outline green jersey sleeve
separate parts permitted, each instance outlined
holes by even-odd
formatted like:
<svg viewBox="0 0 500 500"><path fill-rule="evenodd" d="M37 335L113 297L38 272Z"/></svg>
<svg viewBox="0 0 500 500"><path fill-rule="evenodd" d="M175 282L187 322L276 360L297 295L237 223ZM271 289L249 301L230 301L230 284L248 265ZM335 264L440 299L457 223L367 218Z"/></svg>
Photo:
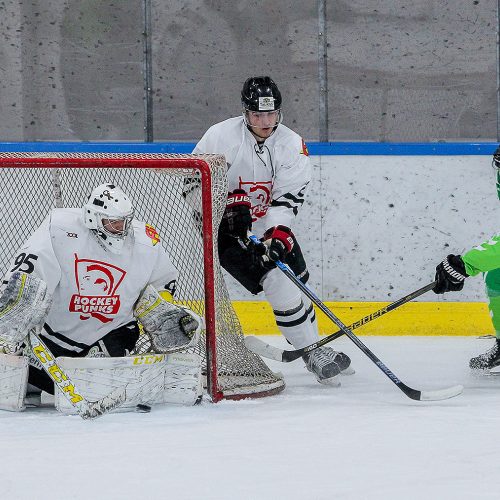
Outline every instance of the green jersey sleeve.
<svg viewBox="0 0 500 500"><path fill-rule="evenodd" d="M500 268L500 235L495 235L489 240L473 248L461 256L462 259L465 265L465 270L469 276L475 276L481 272L485 272Z"/></svg>

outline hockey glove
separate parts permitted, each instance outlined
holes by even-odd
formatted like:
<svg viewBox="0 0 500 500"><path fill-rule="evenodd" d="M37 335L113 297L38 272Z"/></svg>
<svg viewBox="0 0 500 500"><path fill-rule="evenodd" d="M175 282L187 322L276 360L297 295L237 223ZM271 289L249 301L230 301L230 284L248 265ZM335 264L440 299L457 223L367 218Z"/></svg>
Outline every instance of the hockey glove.
<svg viewBox="0 0 500 500"><path fill-rule="evenodd" d="M465 265L460 256L456 255L448 255L436 268L436 272L435 279L437 283L433 290L437 294L442 294L451 291L459 291L463 289L465 279L468 275L465 270Z"/></svg>
<svg viewBox="0 0 500 500"><path fill-rule="evenodd" d="M198 341L203 322L202 318L197 315L186 307L167 302L152 285L148 285L143 291L140 296L134 307L134 315L142 325L147 334L149 334L152 344L156 351L162 353L189 347Z"/></svg>
<svg viewBox="0 0 500 500"><path fill-rule="evenodd" d="M264 240L271 240L268 251L269 258L273 261L278 261L276 260L284 261L286 257L291 251L294 245L294 241L293 234L290 228L282 225L279 225L267 230L264 235Z"/></svg>
<svg viewBox="0 0 500 500"><path fill-rule="evenodd" d="M252 265L256 265L261 266L266 264L266 262L269 263L269 259L262 259L267 254L268 248L263 242L256 243L254 242L249 242L247 246L247 250L250 254L251 260ZM273 263L272 268L275 267Z"/></svg>
<svg viewBox="0 0 500 500"><path fill-rule="evenodd" d="M252 226L251 205L250 199L245 191L241 189L237 189L228 194L226 208L221 223L221 230L222 232L231 236L246 239L248 231L250 231Z"/></svg>

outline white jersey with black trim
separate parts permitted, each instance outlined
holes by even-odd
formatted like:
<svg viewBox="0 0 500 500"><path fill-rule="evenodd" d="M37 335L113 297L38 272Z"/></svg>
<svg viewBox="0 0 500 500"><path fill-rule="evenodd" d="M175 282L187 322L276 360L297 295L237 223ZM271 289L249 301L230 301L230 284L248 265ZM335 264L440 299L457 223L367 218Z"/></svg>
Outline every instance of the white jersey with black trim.
<svg viewBox="0 0 500 500"><path fill-rule="evenodd" d="M173 291L178 274L162 245L154 227L141 221L133 220L131 231L120 254L115 254L105 250L98 242L95 235L83 224L82 209L76 208L53 209L41 225L18 251L6 277L17 270L35 274L47 283L49 292L53 295L53 303L45 322L58 337L49 337L60 346L79 352L83 346L90 346L111 331L134 320L133 307L144 287L151 284L159 290L166 289Z"/></svg>
<svg viewBox="0 0 500 500"><path fill-rule="evenodd" d="M241 116L229 119L214 125L208 129L193 151L194 154L224 154L228 165L228 190L243 189L248 193L252 204L253 232L260 237L268 228L281 224L292 228L295 217L303 204L307 187L311 180L311 169L307 149L302 138L286 126L280 124L272 135L259 145Z"/></svg>

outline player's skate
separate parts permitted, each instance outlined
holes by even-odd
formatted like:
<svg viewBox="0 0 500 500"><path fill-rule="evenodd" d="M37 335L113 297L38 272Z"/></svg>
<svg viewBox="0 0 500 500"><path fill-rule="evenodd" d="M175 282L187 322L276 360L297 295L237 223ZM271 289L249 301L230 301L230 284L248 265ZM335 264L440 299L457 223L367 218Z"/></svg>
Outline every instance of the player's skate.
<svg viewBox="0 0 500 500"><path fill-rule="evenodd" d="M471 359L469 365L472 370L481 370L487 372L496 373L500 373L500 339L497 338L493 347L486 352L478 356Z"/></svg>
<svg viewBox="0 0 500 500"><path fill-rule="evenodd" d="M335 351L329 347L320 347L303 356L307 368L310 372L314 373L318 381L323 384L337 386L341 384L338 376L341 372L354 373L350 366L351 360L346 354Z"/></svg>

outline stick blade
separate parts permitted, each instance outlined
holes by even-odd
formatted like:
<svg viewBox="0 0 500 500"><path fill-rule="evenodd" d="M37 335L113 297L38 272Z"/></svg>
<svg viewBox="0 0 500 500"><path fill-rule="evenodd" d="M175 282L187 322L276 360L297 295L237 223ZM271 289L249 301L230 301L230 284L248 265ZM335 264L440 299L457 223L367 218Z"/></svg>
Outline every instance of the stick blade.
<svg viewBox="0 0 500 500"><path fill-rule="evenodd" d="M283 350L270 345L264 342L258 338L254 336L245 336L244 342L247 348L256 354L266 358L271 359L278 361L283 361Z"/></svg>
<svg viewBox="0 0 500 500"><path fill-rule="evenodd" d="M461 385L457 385L455 386L443 389L431 391L421 391L420 398L418 398L422 401L437 401L449 399L455 397L459 395L463 392L464 387Z"/></svg>
<svg viewBox="0 0 500 500"><path fill-rule="evenodd" d="M93 402L89 402L78 412L83 419L89 420L97 418L109 412L118 407L126 401L126 389L122 387L118 387L100 400Z"/></svg>

